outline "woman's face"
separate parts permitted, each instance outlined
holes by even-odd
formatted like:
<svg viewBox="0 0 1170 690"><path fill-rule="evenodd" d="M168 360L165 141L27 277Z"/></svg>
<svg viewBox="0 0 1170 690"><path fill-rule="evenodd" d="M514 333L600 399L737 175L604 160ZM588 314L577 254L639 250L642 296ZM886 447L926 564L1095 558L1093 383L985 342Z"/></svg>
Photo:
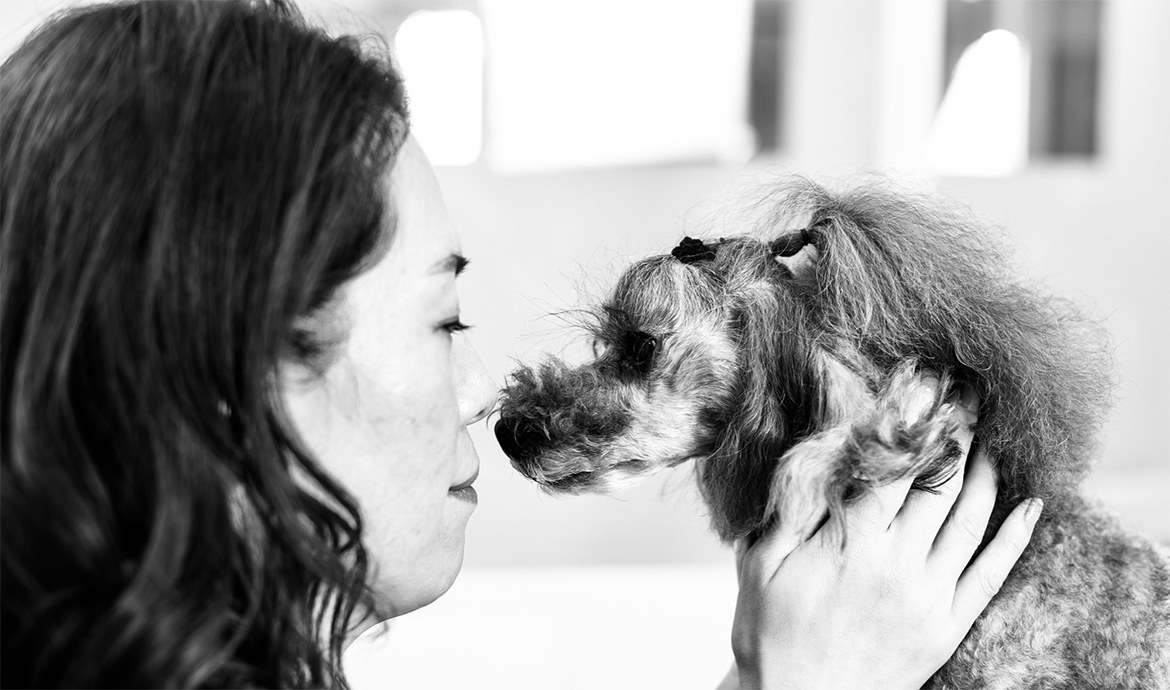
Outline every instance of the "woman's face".
<svg viewBox="0 0 1170 690"><path fill-rule="evenodd" d="M447 590L461 568L466 524L477 503L471 484L478 474L478 459L466 427L484 417L495 404L497 390L460 326L456 276L464 261L431 167L413 138L407 139L389 176L388 189L398 219L392 245L378 263L343 287L334 305L308 327L319 329L327 342L333 330L341 342L322 376L288 366L281 379L289 416L313 455L359 502L365 521L365 540L374 570L370 579L380 603L395 616L428 604Z"/></svg>

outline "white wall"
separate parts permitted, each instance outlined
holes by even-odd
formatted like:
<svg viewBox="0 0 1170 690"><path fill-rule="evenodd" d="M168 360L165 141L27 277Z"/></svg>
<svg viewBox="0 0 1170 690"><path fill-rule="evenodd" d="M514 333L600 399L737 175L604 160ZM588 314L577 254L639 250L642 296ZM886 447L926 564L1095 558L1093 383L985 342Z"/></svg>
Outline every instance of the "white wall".
<svg viewBox="0 0 1170 690"><path fill-rule="evenodd" d="M44 19L57 10L77 4L77 0L0 0L0 61L10 54L24 37Z"/></svg>
<svg viewBox="0 0 1170 690"><path fill-rule="evenodd" d="M630 259L671 248L688 224L710 214L715 199L765 165L834 176L864 166L895 166L921 173L908 149L922 136L933 98L906 65L927 65L940 46L923 28L941 17L941 0L800 0L793 22L794 73L790 82L789 149L781 156L733 168L699 165L500 177L481 165L439 170L447 199L474 267L461 279L465 319L487 365L501 381L517 359L528 359L564 344L558 321L542 317L576 303L580 283L600 290ZM1122 378L1118 407L1105 437L1101 465L1088 486L1132 523L1170 542L1170 363L1170 223L1162 210L1170 190L1170 44L1163 38L1170 25L1170 4L1164 0L1106 0L1101 158L1092 164L1033 167L1021 176L1003 179L942 179L938 187L1015 231L1026 266L1060 292L1079 299L1102 317L1116 340ZM481 565L726 561L729 556L708 532L686 467L616 497L553 498L544 496L510 468L485 425L473 431L482 457L481 505L470 527L467 563ZM0 54L6 53L33 19L70 2L66 0L0 0ZM378 0L354 0L358 11L376 11ZM892 50L917 50L918 62ZM327 8L334 3L314 0L309 9Z"/></svg>
<svg viewBox="0 0 1170 690"><path fill-rule="evenodd" d="M1163 207L1170 194L1170 45L1165 38L1170 25L1170 4L1162 0L1114 0L1107 4L1103 30L1102 157L1093 164L1037 167L1016 178L1001 180L945 180L945 189L1019 232L1027 265L1063 293L1079 299L1103 319L1115 341L1121 377L1118 403L1106 435L1098 471L1090 478L1089 489L1107 500L1124 516L1170 541L1170 296L1170 219Z"/></svg>
<svg viewBox="0 0 1170 690"><path fill-rule="evenodd" d="M577 282L601 287L632 259L671 248L689 221L704 217L730 184L747 180L761 166L836 176L866 166L923 172L907 148L924 136L929 120L920 110L935 101L921 89L937 88L937 77L916 90L907 86L906 56L890 55L891 41L914 41L923 66L940 48L920 28L942 17L939 0L804 0L797 8L793 41L797 70L791 79L789 149L781 156L732 169L701 165L502 178L481 167L439 170L449 205L474 264L463 285L466 318L480 326L473 334L490 368L502 377L512 366L510 358L528 359L561 346L557 321L542 316L575 304ZM1164 35L1170 24L1170 4L1161 0L1108 0L1105 12L1103 70L1102 155L1095 163L1035 165L1019 176L999 179L936 179L936 186L1013 231L1025 268L1059 292L1078 300L1104 320L1116 343L1122 382L1119 402L1103 441L1101 460L1087 487L1133 525L1170 542L1170 309L1170 223L1162 208L1170 192L1170 57ZM709 561L728 557L707 533L685 469L616 498L546 498L511 470L485 427L475 432L483 463L481 506L470 528L468 564ZM908 110L890 91L917 104Z"/></svg>

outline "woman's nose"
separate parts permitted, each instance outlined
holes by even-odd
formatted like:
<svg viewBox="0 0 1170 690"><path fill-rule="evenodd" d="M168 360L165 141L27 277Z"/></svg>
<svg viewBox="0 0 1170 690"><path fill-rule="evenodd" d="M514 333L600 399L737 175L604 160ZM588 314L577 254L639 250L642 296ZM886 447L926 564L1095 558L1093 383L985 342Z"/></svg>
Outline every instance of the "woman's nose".
<svg viewBox="0 0 1170 690"><path fill-rule="evenodd" d="M470 425L485 418L494 408L498 398L499 388L485 368L479 356L465 334L455 334L453 345L453 354L457 380L457 396L460 416L465 425Z"/></svg>

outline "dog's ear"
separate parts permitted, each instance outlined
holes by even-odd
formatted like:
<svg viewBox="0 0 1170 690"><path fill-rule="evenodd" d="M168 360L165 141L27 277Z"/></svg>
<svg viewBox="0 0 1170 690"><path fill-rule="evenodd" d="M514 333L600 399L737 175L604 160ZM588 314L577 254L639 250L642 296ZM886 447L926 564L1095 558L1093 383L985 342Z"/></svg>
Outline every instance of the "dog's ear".
<svg viewBox="0 0 1170 690"><path fill-rule="evenodd" d="M728 261L727 289L731 318L730 332L734 335L738 354L736 403L725 422L714 453L698 466L700 486L712 511L713 526L724 540L730 541L763 531L771 522L767 509L771 479L780 457L808 428L816 407L814 378L809 359L809 346L814 340L810 330L811 321L802 303L776 287L778 278L771 254L760 251L760 245L742 244L731 247L728 252L742 250L742 254Z"/></svg>

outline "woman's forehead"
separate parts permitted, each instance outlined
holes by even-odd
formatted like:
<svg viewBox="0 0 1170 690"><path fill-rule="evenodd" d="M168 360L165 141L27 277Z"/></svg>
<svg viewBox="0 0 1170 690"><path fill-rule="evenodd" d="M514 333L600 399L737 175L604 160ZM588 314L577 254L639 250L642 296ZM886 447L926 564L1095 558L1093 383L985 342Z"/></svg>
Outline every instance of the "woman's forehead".
<svg viewBox="0 0 1170 690"><path fill-rule="evenodd" d="M435 173L424 153L413 137L408 136L397 156L389 177L389 190L395 211L397 226L392 251L401 250L413 255L412 261L419 261L428 267L460 253L460 242L449 217Z"/></svg>

